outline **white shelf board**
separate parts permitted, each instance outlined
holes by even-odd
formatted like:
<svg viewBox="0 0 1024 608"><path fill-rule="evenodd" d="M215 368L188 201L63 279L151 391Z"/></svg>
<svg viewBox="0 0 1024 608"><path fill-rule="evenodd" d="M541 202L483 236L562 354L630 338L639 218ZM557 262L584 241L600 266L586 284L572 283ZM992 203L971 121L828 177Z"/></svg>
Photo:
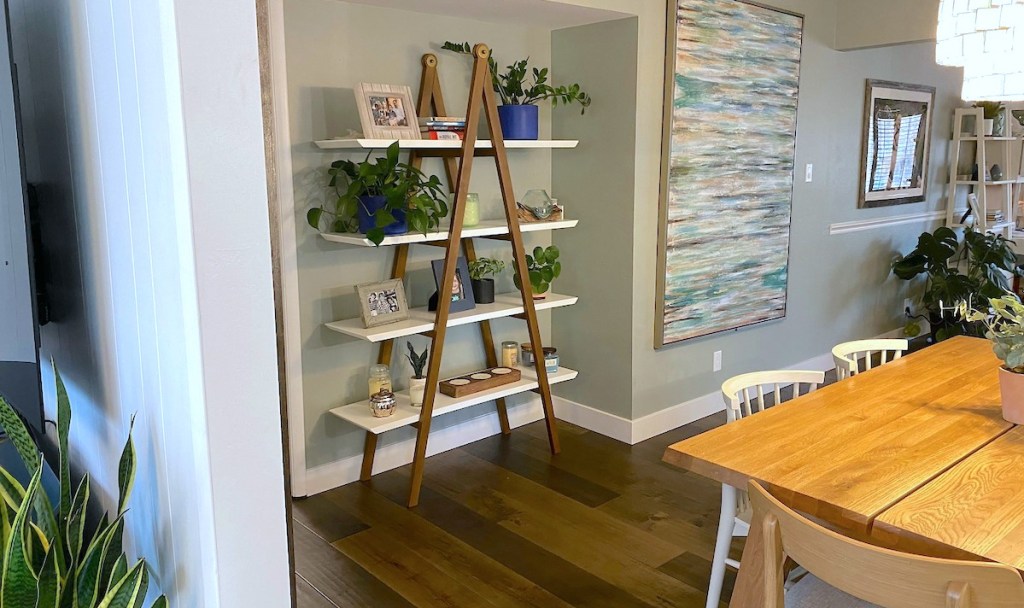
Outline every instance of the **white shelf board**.
<svg viewBox="0 0 1024 608"><path fill-rule="evenodd" d="M1015 141L1021 138L1018 137L1007 136L985 136L981 138L984 141ZM959 141L978 141L980 137L974 136L961 136Z"/></svg>
<svg viewBox="0 0 1024 608"><path fill-rule="evenodd" d="M354 149L358 150L381 149L387 148L397 140L390 139L354 138L337 138L313 142L317 147L324 150L343 150ZM505 140L506 149L571 149L577 147L579 140ZM400 149L413 150L440 150L449 149L456 150L462 148L462 141L456 140L398 139ZM493 147L490 140L477 140L475 149L489 149Z"/></svg>
<svg viewBox="0 0 1024 608"><path fill-rule="evenodd" d="M418 307L410 310L410 318L404 321L372 328L365 328L361 318L343 320L325 324L327 328L340 333L374 343L430 331L434 328L435 313L428 311L426 307ZM518 292L496 295L494 304L477 304L475 308L464 312L452 313L446 326L452 327L476 323L486 320L508 317L525 312ZM539 311L570 306L578 302L578 297L549 293L544 299L535 301L535 308Z"/></svg>
<svg viewBox="0 0 1024 608"><path fill-rule="evenodd" d="M425 235L421 233L412 232L405 234L385 237L380 246L389 246L440 241L446 241L449 237L449 233L447 229L441 231L431 232ZM505 219L481 221L478 225L470 228L463 228L462 238L474 238L503 235L510 233ZM522 233L538 232L551 230L573 228L577 226L579 220L573 219L559 221L520 223L519 228ZM331 242L359 246L374 247L373 243L360 234L356 233L321 233L322 238Z"/></svg>
<svg viewBox="0 0 1024 608"><path fill-rule="evenodd" d="M955 180L956 185L966 185L971 186L984 185L988 186L1007 185L1018 183L1018 178L1008 180L1000 180L980 182L975 180Z"/></svg>
<svg viewBox="0 0 1024 608"><path fill-rule="evenodd" d="M396 395L397 403L394 413L390 416L383 418L376 418L371 413L368 399L332 409L330 413L356 426L376 434L379 434L418 422L420 417L421 408L412 407L407 391L402 391ZM508 384L460 398L449 397L440 393L436 394L432 415L435 417L486 402L536 389L539 385L534 368L519 367L523 377L517 382ZM548 384L552 385L571 380L577 377L578 372L561 366L556 373L548 375Z"/></svg>

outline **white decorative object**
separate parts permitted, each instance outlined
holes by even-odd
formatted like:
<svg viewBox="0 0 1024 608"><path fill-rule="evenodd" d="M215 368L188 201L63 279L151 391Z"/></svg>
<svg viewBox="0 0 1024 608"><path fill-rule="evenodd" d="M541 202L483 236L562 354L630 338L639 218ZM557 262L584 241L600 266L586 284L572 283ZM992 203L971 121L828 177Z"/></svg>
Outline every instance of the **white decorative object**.
<svg viewBox="0 0 1024 608"><path fill-rule="evenodd" d="M1008 101L1024 100L1024 41L1024 0L941 0L938 18L936 60L938 64L964 68L964 81L961 97L966 100Z"/></svg>
<svg viewBox="0 0 1024 608"><path fill-rule="evenodd" d="M410 378L409 393L410 402L413 407L421 407L424 399L425 388L426 382L426 378L414 378Z"/></svg>
<svg viewBox="0 0 1024 608"><path fill-rule="evenodd" d="M359 110L363 133L369 138L400 139L416 140L420 138L419 124L410 87L403 85L393 85L370 83L358 83L354 89L357 106Z"/></svg>

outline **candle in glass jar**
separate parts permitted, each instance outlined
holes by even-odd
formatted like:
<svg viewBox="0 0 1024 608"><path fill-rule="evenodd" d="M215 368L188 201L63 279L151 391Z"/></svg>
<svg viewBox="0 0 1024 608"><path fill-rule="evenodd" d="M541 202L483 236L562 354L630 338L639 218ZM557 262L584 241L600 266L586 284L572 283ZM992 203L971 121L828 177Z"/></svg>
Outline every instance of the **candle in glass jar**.
<svg viewBox="0 0 1024 608"><path fill-rule="evenodd" d="M377 394L383 389L389 392L393 392L389 367L386 365L375 365L370 368L368 381L369 395L371 396Z"/></svg>
<svg viewBox="0 0 1024 608"><path fill-rule="evenodd" d="M472 227L478 225L480 221L480 209L479 205L480 201L478 193L468 193L466 198L464 215L464 219L463 223L464 227Z"/></svg>
<svg viewBox="0 0 1024 608"><path fill-rule="evenodd" d="M519 344L513 341L505 341L501 343L502 351L502 366L510 368L515 367L519 365L519 358L518 354Z"/></svg>

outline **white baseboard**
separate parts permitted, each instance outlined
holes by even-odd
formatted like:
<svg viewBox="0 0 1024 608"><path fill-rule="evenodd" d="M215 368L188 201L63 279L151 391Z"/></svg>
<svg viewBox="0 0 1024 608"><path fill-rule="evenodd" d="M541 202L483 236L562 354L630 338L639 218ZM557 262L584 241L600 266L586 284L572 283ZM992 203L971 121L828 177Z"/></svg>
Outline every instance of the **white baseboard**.
<svg viewBox="0 0 1024 608"><path fill-rule="evenodd" d="M555 414L558 419L632 445L670 431L726 409L720 391L715 391L634 420L624 418L560 397L554 397ZM428 457L501 433L496 412L490 412L458 424L431 432L427 453ZM359 480L362 458L361 454L306 470L306 490L310 496ZM378 446L372 473L376 474L412 463L415 439ZM510 424L513 428L544 419L540 399L535 397L523 403L509 406L508 411ZM831 352L785 367L791 369L829 371L835 367ZM903 336L901 327L874 338L893 338Z"/></svg>

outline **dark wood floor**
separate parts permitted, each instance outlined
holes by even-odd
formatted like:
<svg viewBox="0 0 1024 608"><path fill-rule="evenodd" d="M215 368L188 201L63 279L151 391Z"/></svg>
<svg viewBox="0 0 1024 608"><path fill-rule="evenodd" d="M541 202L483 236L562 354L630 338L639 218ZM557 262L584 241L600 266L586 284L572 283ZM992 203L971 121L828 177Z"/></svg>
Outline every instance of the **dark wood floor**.
<svg viewBox="0 0 1024 608"><path fill-rule="evenodd" d="M370 483L355 483L294 503L296 570L299 608L419 606L423 607L562 606L622 608L655 606L687 608L704 606L720 503L720 487L716 483L660 462L666 446L724 423L726 414L720 413L633 446L560 422L562 453L554 457L549 453L543 424L537 423L514 430L510 437L492 437L428 459L420 506L413 510L405 509L410 467L376 475ZM722 599L728 602L735 574L729 570ZM733 556L739 558L743 540L734 541ZM826 382L834 382L834 372L828 373ZM919 339L911 350L925 346Z"/></svg>
<svg viewBox="0 0 1024 608"><path fill-rule="evenodd" d="M562 454L550 456L542 423L516 429L509 438L493 437L429 458L420 506L412 511L404 508L409 476L408 467L378 475L368 484L357 483L295 502L296 573L300 608L367 606L482 607L493 606L678 607L703 606L718 517L720 490L716 483L659 462L665 446L725 422L723 413L633 446L561 422Z"/></svg>

